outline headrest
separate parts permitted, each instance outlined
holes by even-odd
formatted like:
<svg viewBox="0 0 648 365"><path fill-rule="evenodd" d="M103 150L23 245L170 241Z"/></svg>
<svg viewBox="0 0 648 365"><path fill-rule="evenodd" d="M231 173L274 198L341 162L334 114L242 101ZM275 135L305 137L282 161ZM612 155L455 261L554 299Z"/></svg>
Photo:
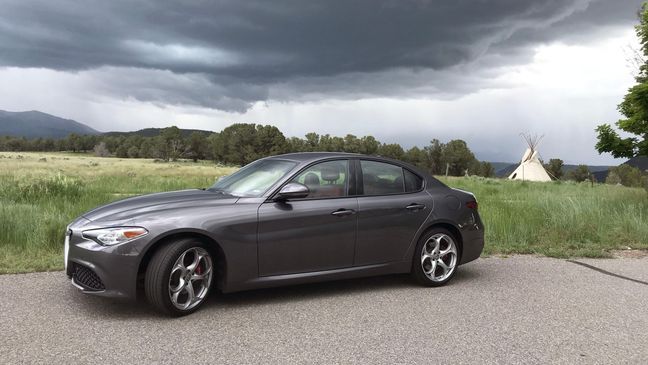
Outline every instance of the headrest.
<svg viewBox="0 0 648 365"><path fill-rule="evenodd" d="M327 165L322 168L321 172L321 176L323 180L328 181L337 181L340 177L340 167L337 165Z"/></svg>
<svg viewBox="0 0 648 365"><path fill-rule="evenodd" d="M308 186L313 186L320 185L320 180L316 173L310 172L306 174L304 180L304 184Z"/></svg>

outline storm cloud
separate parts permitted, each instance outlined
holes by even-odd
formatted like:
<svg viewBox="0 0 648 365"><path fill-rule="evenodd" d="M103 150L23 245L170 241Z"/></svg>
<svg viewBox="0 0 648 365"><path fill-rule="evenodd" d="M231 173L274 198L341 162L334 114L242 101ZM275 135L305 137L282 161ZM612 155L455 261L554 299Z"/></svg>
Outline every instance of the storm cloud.
<svg viewBox="0 0 648 365"><path fill-rule="evenodd" d="M588 37L634 21L640 0L502 0L484 1L382 0L306 1L302 0L252 1L229 0L213 1L42 1L4 0L0 14L0 67L39 68L87 74L88 83L96 92L153 103L197 106L226 111L245 112L257 101L315 100L319 98L418 97L450 98L471 93L483 88L504 87L496 78L500 67L528 61L538 43L557 41L587 41Z"/></svg>

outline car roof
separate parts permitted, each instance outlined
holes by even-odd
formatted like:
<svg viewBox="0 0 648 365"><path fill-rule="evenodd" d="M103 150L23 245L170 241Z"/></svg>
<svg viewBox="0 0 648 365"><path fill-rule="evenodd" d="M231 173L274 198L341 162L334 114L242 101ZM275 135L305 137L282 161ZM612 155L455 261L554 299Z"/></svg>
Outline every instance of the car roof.
<svg viewBox="0 0 648 365"><path fill-rule="evenodd" d="M347 157L366 157L365 155L353 153L335 152L298 152L272 156L271 158L290 160L294 161L305 162L316 161L324 158Z"/></svg>

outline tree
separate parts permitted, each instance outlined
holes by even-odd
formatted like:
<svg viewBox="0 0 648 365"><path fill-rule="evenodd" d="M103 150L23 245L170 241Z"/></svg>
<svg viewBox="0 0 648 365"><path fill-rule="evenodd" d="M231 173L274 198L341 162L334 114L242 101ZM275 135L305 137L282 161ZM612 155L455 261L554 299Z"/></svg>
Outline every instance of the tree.
<svg viewBox="0 0 648 365"><path fill-rule="evenodd" d="M120 144L115 151L115 155L120 158L127 158L129 157L128 152L128 146L125 144Z"/></svg>
<svg viewBox="0 0 648 365"><path fill-rule="evenodd" d="M621 184L628 187L642 187L643 179L642 173L640 169L624 164L623 164L616 167L611 168L605 183L612 184Z"/></svg>
<svg viewBox="0 0 648 365"><path fill-rule="evenodd" d="M67 138L67 143L70 150L75 153L82 150L82 141L79 135L72 133Z"/></svg>
<svg viewBox="0 0 648 365"><path fill-rule="evenodd" d="M302 152L306 151L306 145L304 140L298 137L292 137L288 139L287 140L287 147L288 151L293 152Z"/></svg>
<svg viewBox="0 0 648 365"><path fill-rule="evenodd" d="M95 156L100 157L106 157L110 156L110 151L107 149L106 144L106 143L102 141L94 147L94 152Z"/></svg>
<svg viewBox="0 0 648 365"><path fill-rule="evenodd" d="M92 150L97 143L98 137L93 135L83 135L79 137L79 139L77 147L82 151L86 152Z"/></svg>
<svg viewBox="0 0 648 365"><path fill-rule="evenodd" d="M321 135L319 138L318 147L318 151L326 151L330 152L332 151L331 136L328 134L324 135Z"/></svg>
<svg viewBox="0 0 648 365"><path fill-rule="evenodd" d="M381 156L402 160L405 154L403 148L398 144L381 144L376 153Z"/></svg>
<svg viewBox="0 0 648 365"><path fill-rule="evenodd" d="M155 151L155 140L152 138L144 138L140 146L139 151L139 157L142 158L153 158L156 156Z"/></svg>
<svg viewBox="0 0 648 365"><path fill-rule="evenodd" d="M361 141L356 136L351 134L347 134L344 138L344 149L343 147L344 152L355 153L360 153L361 151Z"/></svg>
<svg viewBox="0 0 648 365"><path fill-rule="evenodd" d="M257 125L256 127L255 150L256 158L281 154L287 152L288 146L286 139L282 132L275 126L267 125Z"/></svg>
<svg viewBox="0 0 648 365"><path fill-rule="evenodd" d="M449 174L453 176L463 176L472 164L473 166L476 159L474 155L468 147L465 141L461 140L450 140L443 148L443 160L449 164Z"/></svg>
<svg viewBox="0 0 648 365"><path fill-rule="evenodd" d="M139 154L139 148L136 146L130 146L127 151L127 157L130 158L136 158L140 157Z"/></svg>
<svg viewBox="0 0 648 365"><path fill-rule="evenodd" d="M334 136L336 137L331 137L330 142L329 150L331 151L338 152L344 151L345 141L342 137Z"/></svg>
<svg viewBox="0 0 648 365"><path fill-rule="evenodd" d="M424 152L426 157L424 162L427 168L431 173L439 175L445 174L446 163L447 163L446 159L444 158L446 145L442 143L437 139L433 139L428 146L424 147Z"/></svg>
<svg viewBox="0 0 648 365"><path fill-rule="evenodd" d="M479 165L479 175L485 177L494 177L495 175L495 170L491 163L489 162L482 161Z"/></svg>
<svg viewBox="0 0 648 365"><path fill-rule="evenodd" d="M212 139L212 143L215 160L228 164L234 164L242 166L261 157L256 153L257 137L256 124L237 123L229 126L219 133L214 135Z"/></svg>
<svg viewBox="0 0 648 365"><path fill-rule="evenodd" d="M558 180L560 180L563 175L563 168L564 164L563 160L556 158L552 159L550 159L548 164L545 165L545 168L550 175L554 178Z"/></svg>
<svg viewBox="0 0 648 365"><path fill-rule="evenodd" d="M165 161L175 161L184 155L186 151L181 132L177 126L171 126L173 127L163 128L159 136L155 137L155 155L159 158Z"/></svg>
<svg viewBox="0 0 648 365"><path fill-rule="evenodd" d="M404 156L404 160L409 163L418 167L425 168L426 155L425 152L418 147L414 146L407 151Z"/></svg>
<svg viewBox="0 0 648 365"><path fill-rule="evenodd" d="M110 151L115 151L120 145L124 143L125 139L124 137L120 136L107 136L109 137L105 137L102 141L106 144L106 148Z"/></svg>
<svg viewBox="0 0 648 365"><path fill-rule="evenodd" d="M305 136L305 143L306 151L317 151L319 147L319 143L320 137L317 133L310 132L312 133L307 133Z"/></svg>
<svg viewBox="0 0 648 365"><path fill-rule="evenodd" d="M153 153L156 158L163 160L167 162L170 160L170 155L169 146L165 139L161 135L157 135L159 136L154 137L154 144Z"/></svg>
<svg viewBox="0 0 648 365"><path fill-rule="evenodd" d="M185 152L184 142L179 128L175 126L171 126L162 130L161 135L164 141L168 146L168 150L169 154L167 160L170 159L174 161L183 156Z"/></svg>
<svg viewBox="0 0 648 365"><path fill-rule="evenodd" d="M590 175L590 173L589 168L585 165L579 165L574 169L570 171L566 174L567 179L576 181L577 182L581 182L589 179Z"/></svg>
<svg viewBox="0 0 648 365"><path fill-rule="evenodd" d="M196 162L200 159L204 159L208 144L206 134L198 132L193 132L190 137L189 144L189 153L193 161Z"/></svg>
<svg viewBox="0 0 648 365"><path fill-rule="evenodd" d="M639 14L640 22L635 28L636 33L640 41L643 58L636 80L637 84L629 89L622 102L618 106L618 110L626 117L616 122L616 126L627 134L634 135L630 137L622 138L610 124L604 124L597 127L598 137L596 148L599 153L608 152L617 158L621 157L648 156L648 3L643 3Z"/></svg>
<svg viewBox="0 0 648 365"><path fill-rule="evenodd" d="M360 153L368 155L373 155L377 152L380 145L380 143L372 136L365 136L360 139Z"/></svg>

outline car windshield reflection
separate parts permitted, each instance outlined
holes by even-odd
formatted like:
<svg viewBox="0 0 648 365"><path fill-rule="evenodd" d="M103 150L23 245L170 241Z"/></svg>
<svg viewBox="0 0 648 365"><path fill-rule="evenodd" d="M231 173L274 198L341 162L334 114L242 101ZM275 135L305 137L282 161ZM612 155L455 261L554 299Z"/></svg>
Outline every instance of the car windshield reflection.
<svg viewBox="0 0 648 365"><path fill-rule="evenodd" d="M266 159L257 161L247 165L231 175L220 178L213 186L208 189L210 191L238 197L261 197L268 189L285 176L298 164L292 161L276 159Z"/></svg>

